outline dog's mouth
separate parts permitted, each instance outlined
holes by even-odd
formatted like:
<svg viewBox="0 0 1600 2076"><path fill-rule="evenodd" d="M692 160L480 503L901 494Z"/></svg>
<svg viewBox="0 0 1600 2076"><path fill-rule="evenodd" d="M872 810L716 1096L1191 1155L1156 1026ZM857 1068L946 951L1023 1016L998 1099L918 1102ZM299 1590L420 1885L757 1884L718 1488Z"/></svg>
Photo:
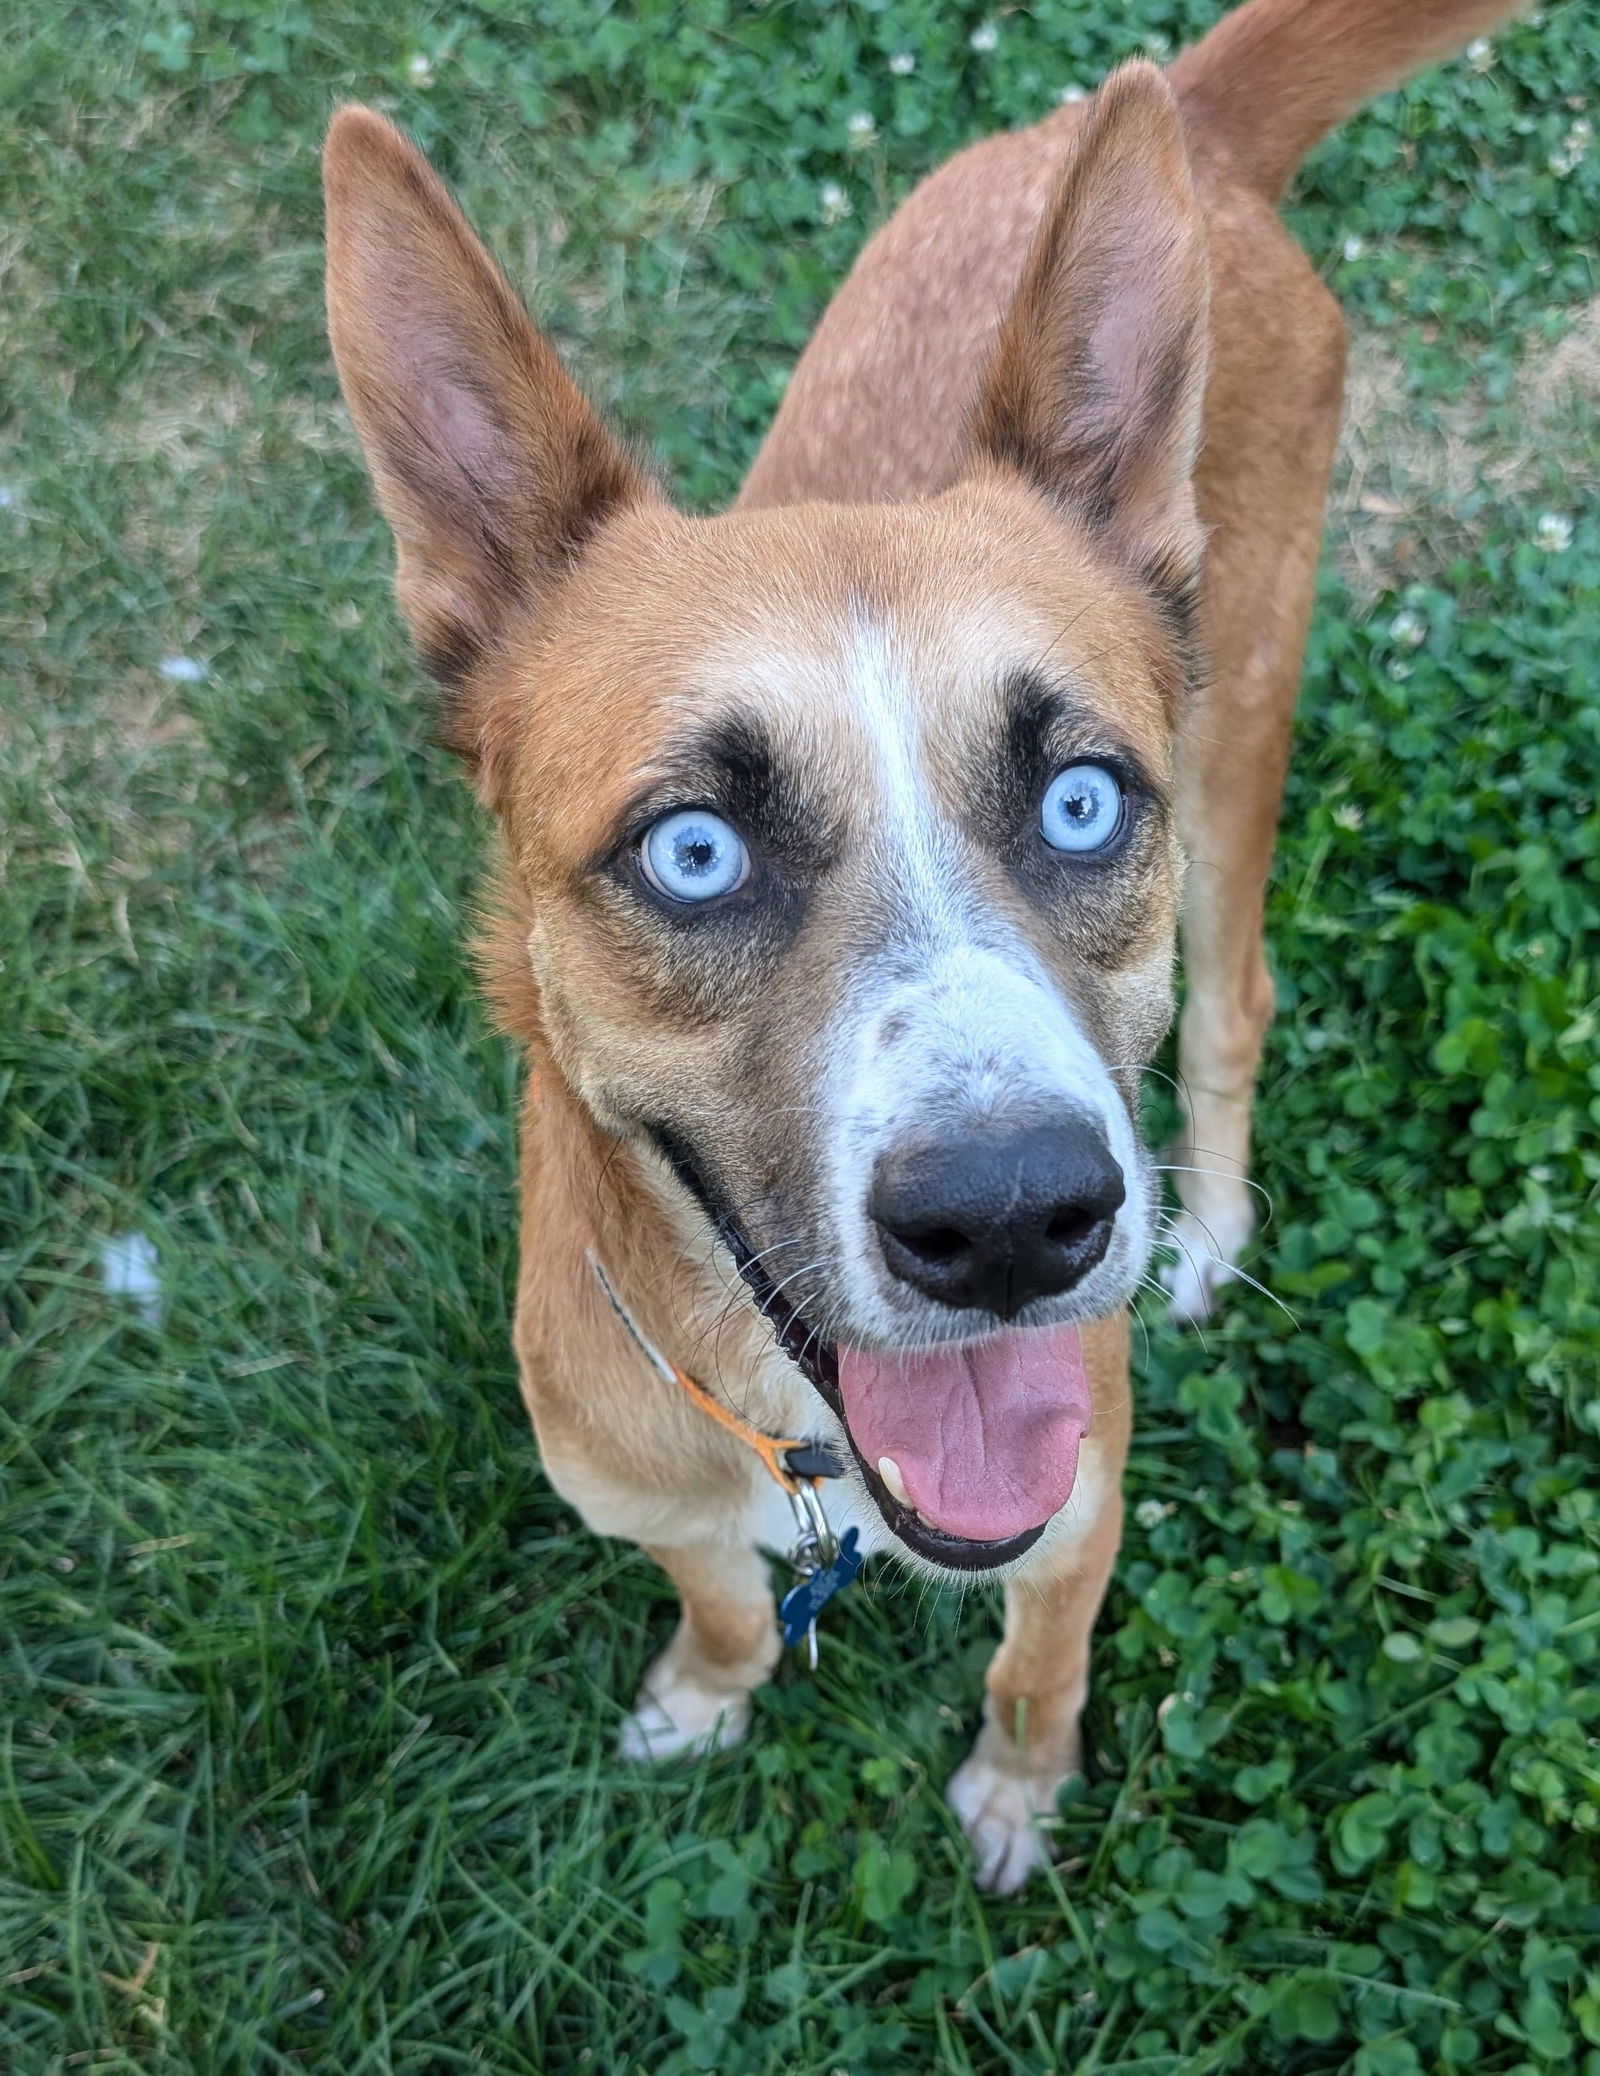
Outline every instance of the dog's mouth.
<svg viewBox="0 0 1600 2076"><path fill-rule="evenodd" d="M1092 1401L1077 1327L1005 1331L985 1340L871 1354L833 1342L772 1281L727 1205L709 1190L687 1144L672 1127L657 1122L648 1131L661 1156L717 1232L780 1345L839 1420L866 1486L889 1529L909 1550L943 1569L980 1573L1000 1569L1026 1554L1070 1497L1076 1476L1079 1445L1090 1424Z"/></svg>
<svg viewBox="0 0 1600 2076"><path fill-rule="evenodd" d="M1076 1327L1007 1331L984 1341L873 1355L840 1346L825 1337L773 1283L739 1229L724 1216L718 1224L740 1274L782 1347L839 1419L869 1492L892 1533L912 1551L941 1568L984 1572L1010 1564L1031 1548L1072 1493L1080 1440L1089 1426L1091 1397Z"/></svg>

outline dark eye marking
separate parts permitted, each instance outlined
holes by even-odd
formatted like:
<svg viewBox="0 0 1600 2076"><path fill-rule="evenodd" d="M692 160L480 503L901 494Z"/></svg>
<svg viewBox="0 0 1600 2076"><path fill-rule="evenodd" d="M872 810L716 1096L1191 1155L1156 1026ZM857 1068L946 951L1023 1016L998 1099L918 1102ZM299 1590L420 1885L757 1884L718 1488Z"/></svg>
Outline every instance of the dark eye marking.
<svg viewBox="0 0 1600 2076"><path fill-rule="evenodd" d="M648 828L673 811L693 808L714 814L733 826L756 860L806 877L817 873L837 848L840 834L836 814L814 782L808 781L792 755L786 755L754 716L722 717L683 733L659 759L650 779L625 810L615 837L597 864L607 864L619 852L637 845Z"/></svg>
<svg viewBox="0 0 1600 2076"><path fill-rule="evenodd" d="M1123 837L1131 836L1144 812L1166 808L1163 791L1130 748L1090 706L1065 685L1033 671L1019 669L1002 685L1000 722L990 763L971 777L973 826L988 842L1040 844L1040 811L1054 782L1071 767L1097 766L1109 773L1126 801ZM1122 848L1121 838L1106 851L1105 855Z"/></svg>
<svg viewBox="0 0 1600 2076"><path fill-rule="evenodd" d="M687 959L696 973L710 960L731 961L727 974L753 972L777 959L804 926L814 889L843 841L836 810L795 752L753 715L720 716L686 728L652 760L653 767L613 826L613 835L589 861L588 883L619 933L618 943L654 945L651 955Z"/></svg>

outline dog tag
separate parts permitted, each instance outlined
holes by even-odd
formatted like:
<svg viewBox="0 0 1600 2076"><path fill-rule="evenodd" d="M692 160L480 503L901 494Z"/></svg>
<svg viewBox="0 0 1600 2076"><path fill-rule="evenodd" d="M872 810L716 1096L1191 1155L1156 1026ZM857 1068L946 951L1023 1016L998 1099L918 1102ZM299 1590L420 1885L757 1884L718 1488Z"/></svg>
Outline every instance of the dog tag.
<svg viewBox="0 0 1600 2076"><path fill-rule="evenodd" d="M785 1643L798 1646L812 1632L817 1618L830 1601L852 1581L861 1568L865 1556L859 1549L859 1531L853 1526L847 1529L831 1562L820 1566L798 1581L783 1597L778 1606Z"/></svg>

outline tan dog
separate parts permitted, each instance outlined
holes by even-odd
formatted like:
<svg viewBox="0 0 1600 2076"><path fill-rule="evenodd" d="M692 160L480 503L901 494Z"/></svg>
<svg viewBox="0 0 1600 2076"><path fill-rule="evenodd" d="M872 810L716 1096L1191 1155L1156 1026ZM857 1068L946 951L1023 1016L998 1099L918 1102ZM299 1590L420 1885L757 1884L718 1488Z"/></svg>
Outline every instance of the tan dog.
<svg viewBox="0 0 1600 2076"><path fill-rule="evenodd" d="M867 248L821 325L738 503L721 518L682 517L599 423L421 155L377 114L345 109L328 139L329 307L338 370L397 546L399 604L448 695L448 733L504 832L486 979L500 1019L528 1053L517 1354L547 1473L595 1530L643 1543L680 1589L682 1625L646 1677L623 1747L650 1757L736 1737L779 1649L764 1550L793 1540L783 1486L812 1492L772 1435L832 1449L831 1521L936 1573L1005 1573L1008 1617L977 1745L949 1789L990 1886L1018 1885L1041 1856L1036 1818L1076 1764L1091 1629L1118 1544L1129 1409L1127 1305L1150 1264L1160 1192L1136 1132L1139 1078L1168 1025L1185 854L1183 1076L1190 1096L1175 1309L1198 1315L1247 1239L1250 1091L1271 1002L1260 920L1340 402L1344 334L1337 309L1277 220L1275 202L1304 149L1363 97L1502 16L1503 0L1254 0L1170 68L1128 64L1088 103L964 153L925 183Z"/></svg>

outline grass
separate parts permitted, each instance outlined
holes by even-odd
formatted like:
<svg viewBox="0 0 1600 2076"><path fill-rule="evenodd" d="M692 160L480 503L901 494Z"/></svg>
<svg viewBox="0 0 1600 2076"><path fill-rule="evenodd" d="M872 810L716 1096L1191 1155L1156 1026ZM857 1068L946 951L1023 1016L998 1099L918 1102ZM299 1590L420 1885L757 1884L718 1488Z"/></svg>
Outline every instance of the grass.
<svg viewBox="0 0 1600 2076"><path fill-rule="evenodd" d="M1276 1204L1255 1268L1297 1317L1244 1290L1201 1341L1148 1319L1127 1543L1098 1636L1087 1779L1062 1806L1060 1878L1003 1904L978 1896L939 1791L968 1738L997 1617L987 1597L933 1603L883 1574L839 1607L815 1681L787 1667L738 1753L652 1779L612 1759L616 1721L671 1612L646 1560L584 1534L541 1482L508 1360L515 1068L474 1007L459 943L482 831L429 728L320 330L315 144L338 97L380 98L433 149L598 396L705 503L736 482L806 330L869 224L963 137L1038 113L1128 50L1202 26L1202 0L1005 11L989 52L968 5L472 6L237 0L191 9L18 1L0 74L0 410L0 2067L43 2072L428 2071L1155 2076L1600 2070L1599 1012L1600 448L1592 313L1600 157L1587 140L1600 31L1574 0L1377 106L1321 150L1298 186L1293 220L1354 315L1361 369L1271 906L1282 1007L1264 1073L1260 1173ZM99 1286L99 1244L134 1231L154 1241L165 1293L159 1327Z"/></svg>

